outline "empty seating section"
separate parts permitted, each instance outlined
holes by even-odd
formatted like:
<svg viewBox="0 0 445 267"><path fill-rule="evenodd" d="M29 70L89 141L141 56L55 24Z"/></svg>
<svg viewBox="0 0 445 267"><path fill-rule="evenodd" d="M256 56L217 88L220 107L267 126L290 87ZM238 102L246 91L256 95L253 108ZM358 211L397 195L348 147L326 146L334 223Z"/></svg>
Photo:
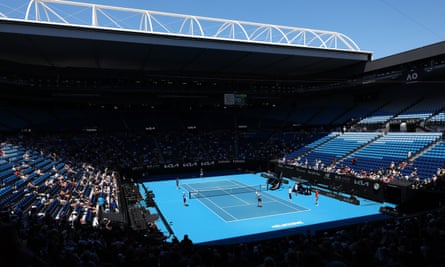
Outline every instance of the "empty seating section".
<svg viewBox="0 0 445 267"><path fill-rule="evenodd" d="M412 165L408 165L404 171L404 175L408 175L412 172L415 167L421 180L422 178L426 179L430 178L437 173L437 168L445 168L445 141L442 140L421 154L414 160Z"/></svg>
<svg viewBox="0 0 445 267"><path fill-rule="evenodd" d="M307 152L324 143L334 138L340 134L336 132L333 132L320 138L304 146L303 146L297 150L288 154L286 157L287 160L292 160L298 157L302 156Z"/></svg>
<svg viewBox="0 0 445 267"><path fill-rule="evenodd" d="M402 163L404 167L399 170L403 178L412 175L414 169L416 169L418 179L430 179L441 169L445 168L445 142L442 138L442 133L438 132L391 132L384 135L379 132L347 132L343 134L336 132L331 133L291 153L286 156L286 163L311 168L319 169L330 166L335 161L335 169L338 170L347 167L354 173L358 175L364 173L375 173L381 169L383 174L390 167L393 162L396 168ZM327 167L326 171L334 171Z"/></svg>
<svg viewBox="0 0 445 267"><path fill-rule="evenodd" d="M444 123L445 121L445 112L443 111L442 111L431 117L430 122L435 123Z"/></svg>
<svg viewBox="0 0 445 267"><path fill-rule="evenodd" d="M304 158L311 164L317 160L321 161L325 166L333 163L334 159L337 161L355 150L368 143L379 136L381 133L373 132L347 132L342 134L315 148L309 153Z"/></svg>
<svg viewBox="0 0 445 267"><path fill-rule="evenodd" d="M397 101L389 103L385 105L381 108L375 112L366 117L359 121L359 124L379 124L384 123L388 121L396 115L394 114L398 114L413 105L417 101L415 101L410 98L407 98L403 99L398 99Z"/></svg>
<svg viewBox="0 0 445 267"><path fill-rule="evenodd" d="M361 169L368 171L372 170L375 171L380 168L385 169L393 162L396 164L408 159L408 153L415 155L422 150L441 138L441 133L388 133L388 134L374 141L368 145L347 157L345 165L355 158L354 166L349 165L357 172Z"/></svg>
<svg viewBox="0 0 445 267"><path fill-rule="evenodd" d="M372 113L375 112L375 107L378 107L383 105L383 104L380 100L376 100L376 101L361 102L357 104L334 121L334 123L338 125L342 125L346 122L351 120L352 119L356 121L360 120L360 118L366 118L367 115Z"/></svg>
<svg viewBox="0 0 445 267"><path fill-rule="evenodd" d="M1 200L4 196L9 194L13 189L14 188L10 185L6 186L2 186L2 188L0 188L0 198Z"/></svg>
<svg viewBox="0 0 445 267"><path fill-rule="evenodd" d="M14 166L7 166L9 167L4 170L0 171L0 178L4 183L4 179L9 176L14 174L14 172L12 168Z"/></svg>
<svg viewBox="0 0 445 267"><path fill-rule="evenodd" d="M13 166L13 164L12 163L8 163L5 161L1 164L0 165L0 172L6 171L7 170L11 170ZM1 178L1 173L0 176Z"/></svg>
<svg viewBox="0 0 445 267"><path fill-rule="evenodd" d="M375 116L370 116L363 119L359 121L359 124L369 124L384 123L389 120L394 116L392 115L373 115Z"/></svg>
<svg viewBox="0 0 445 267"><path fill-rule="evenodd" d="M396 120L425 120L432 116L435 113L441 109L443 104L439 101L438 100L438 99L434 97L432 98L428 98L424 99L401 113L394 118Z"/></svg>
<svg viewBox="0 0 445 267"><path fill-rule="evenodd" d="M11 162L16 160L23 155L24 152L23 149L19 148L20 147L8 145L7 147L3 148L2 149L3 153L2 160L4 161Z"/></svg>
<svg viewBox="0 0 445 267"><path fill-rule="evenodd" d="M332 132L325 136L307 145L308 148L315 148L320 145L330 140L331 140L339 135L339 133L337 132Z"/></svg>
<svg viewBox="0 0 445 267"><path fill-rule="evenodd" d="M314 117L310 120L310 124L315 125L328 125L332 122L342 114L346 112L349 109L346 105L332 106L328 108L320 109L319 113L316 114L318 115ZM338 105L340 103L334 103Z"/></svg>
<svg viewBox="0 0 445 267"><path fill-rule="evenodd" d="M432 115L432 112L425 112L423 113L412 113L400 114L392 119L396 120L425 120Z"/></svg>

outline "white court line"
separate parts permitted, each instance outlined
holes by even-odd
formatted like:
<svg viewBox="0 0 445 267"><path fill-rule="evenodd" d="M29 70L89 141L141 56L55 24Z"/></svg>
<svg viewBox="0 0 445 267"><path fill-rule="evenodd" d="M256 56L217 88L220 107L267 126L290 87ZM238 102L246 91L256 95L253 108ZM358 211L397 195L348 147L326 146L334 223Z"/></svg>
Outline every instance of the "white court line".
<svg viewBox="0 0 445 267"><path fill-rule="evenodd" d="M246 201L246 200L239 197L234 194L229 194L225 195L221 195L224 196L229 196L234 198L237 199L243 203L245 203L247 206L247 204L251 204L250 202ZM222 191L225 191L223 190L225 189L221 188ZM251 192L247 192L245 193L249 193Z"/></svg>
<svg viewBox="0 0 445 267"><path fill-rule="evenodd" d="M289 203L288 201L284 201L283 199L267 193L267 191L265 191L266 193L265 192L267 198L272 200L274 201L265 201L266 198L265 198L263 194L262 193L263 199L263 204L271 203L276 202L283 204L283 206L289 207L290 208L295 209L295 206L302 207L298 210L301 211L307 211L311 210L303 206L298 205L293 203ZM231 180L239 184L237 185L243 185L243 184L233 180ZM300 209L303 208L303 210Z"/></svg>
<svg viewBox="0 0 445 267"><path fill-rule="evenodd" d="M202 189L203 191L212 190L219 190L227 193L226 194L220 196L230 196L246 204L252 204L251 202L247 202L246 200L236 196L236 194L232 194L229 192L225 192L227 191L225 190L234 188L233 186L229 187L219 186L215 186L217 187L213 187L210 189ZM224 182L227 182L235 185L239 185L242 187L249 187L256 188L253 186L247 185L240 183L238 183L234 180L228 180ZM186 184L193 190L187 190L190 191L196 191L199 193L200 190L195 188L189 184ZM202 182L204 183L200 183L200 184L204 184L207 182ZM207 198L212 197L210 196L208 197L204 197ZM218 205L216 205L219 207L222 207ZM252 193L254 192L256 191L252 191ZM249 193L251 192L247 192L245 193Z"/></svg>
<svg viewBox="0 0 445 267"><path fill-rule="evenodd" d="M206 198L194 198L197 200L209 210L219 218L225 222L235 222L243 220L247 220L253 218L258 218L256 217L251 217L243 219L240 219L231 213L224 209L228 208L227 206L223 207L217 204L209 198L205 197ZM212 203L215 207L223 212L233 219L234 220L227 220L218 214L215 209L212 208L206 204L204 200L205 200ZM233 207L247 207L253 205L255 202L250 203L246 201L242 201L247 204L243 205L231 206ZM225 197L233 197L233 195L222 195ZM242 200L237 197L239 200Z"/></svg>
<svg viewBox="0 0 445 267"><path fill-rule="evenodd" d="M256 219L272 217L277 216L292 214L302 212L304 212L300 210L300 211L295 210L295 211L283 213L271 214L259 216L253 216L246 218L237 218L236 220L230 221L225 221L228 222L236 222L249 220ZM258 207L254 206L256 207L254 208L260 208Z"/></svg>
<svg viewBox="0 0 445 267"><path fill-rule="evenodd" d="M236 222L248 220L253 219L265 218L284 215L292 214L297 213L309 211L310 209L303 207L303 209L296 209L295 206L299 207L301 206L295 205L291 207L293 211L287 212L280 212L275 214L271 214L260 216L252 216L245 218L239 218L233 215L225 210L226 208L239 207L247 207L251 206L254 208L259 208L255 205L256 201L249 203L251 205L240 205L226 206L223 208L219 205L207 198L202 198L208 200L213 203L216 207L222 210L227 214L231 214L229 215L235 220L229 220L231 221L226 220L220 216L218 215L217 216L226 222ZM214 212L212 208L211 208L202 201L201 202L201 198L198 198L199 201L209 209L212 210L213 213L218 214L216 213ZM278 201L271 201L269 202L265 202L268 203L273 203ZM232 195L224 195L224 197L229 196L234 196ZM288 203L283 201L282 203Z"/></svg>
<svg viewBox="0 0 445 267"><path fill-rule="evenodd" d="M221 210L230 217L231 217L236 220L237 218L230 213L225 210L218 205L213 201L208 198L203 198L214 204L220 210ZM211 208L199 198L198 197L198 201L199 201L210 210L215 214L217 214L217 217L221 218L223 221L228 222L218 214Z"/></svg>
<svg viewBox="0 0 445 267"><path fill-rule="evenodd" d="M245 207L252 206L256 203L257 199L255 197L255 201L249 202L245 200L238 197L234 194L220 195L226 197L232 197L239 200L247 205L220 206L210 199L212 197L195 198L209 210L219 218L225 222L234 222L248 220L253 219L264 218L283 215L301 212L307 211L311 210L305 207L290 203L272 195L266 193L266 197L262 194L263 199L263 204L272 203L278 203L282 205L292 209L294 211L288 212L281 212L276 214L272 214L261 216L251 216L247 218L243 218L241 219L235 216L231 213L224 209L236 207ZM215 209L207 205L204 201L205 200L213 204L215 208L220 210L231 218L234 220L228 220L224 219L221 215L217 213ZM243 186L249 186L255 189L255 187L251 185L247 185L234 180L228 180L223 182L229 182L235 185ZM216 189L224 191L224 189L229 189L232 187L214 187L211 189L202 189L205 190L211 190ZM187 187L191 189L187 191L200 191L189 184L185 184L186 188ZM254 193L254 191L248 192L242 194ZM274 201L264 201L266 199L271 199ZM203 182L198 184L205 184L209 182ZM257 186L258 184L254 185Z"/></svg>
<svg viewBox="0 0 445 267"><path fill-rule="evenodd" d="M270 194L268 194L268 196L269 198L274 200L275 201L267 202L266 203L278 202L282 204L287 207L296 209L295 208L295 206L296 206L300 207L300 211L302 207L303 209L303 211L310 210L310 209L300 205L286 201L278 197L274 196Z"/></svg>
<svg viewBox="0 0 445 267"><path fill-rule="evenodd" d="M224 209L224 208L217 204L208 197L203 197L205 198L194 198L196 199L205 206L209 210L222 220L226 222L232 222L230 221L229 221L220 216L217 212L206 204L203 200L204 199L211 203L217 208L222 211L230 217L232 217L235 222L238 218ZM199 190L194 188L194 187L187 184L187 188L188 186L191 190L188 191L194 190L195 191L199 191ZM230 194L228 195L223 195L226 196L234 196Z"/></svg>

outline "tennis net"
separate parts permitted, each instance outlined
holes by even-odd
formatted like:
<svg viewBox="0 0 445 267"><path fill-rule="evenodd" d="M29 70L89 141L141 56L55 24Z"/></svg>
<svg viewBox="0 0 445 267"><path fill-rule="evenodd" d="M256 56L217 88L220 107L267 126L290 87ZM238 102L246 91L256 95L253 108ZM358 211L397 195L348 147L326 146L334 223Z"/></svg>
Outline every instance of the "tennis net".
<svg viewBox="0 0 445 267"><path fill-rule="evenodd" d="M251 186L245 186L229 188L220 188L208 190L197 190L189 191L189 197L190 199L195 198L205 198L217 196L230 195L237 194L254 192L259 191L264 191L265 185L255 185Z"/></svg>

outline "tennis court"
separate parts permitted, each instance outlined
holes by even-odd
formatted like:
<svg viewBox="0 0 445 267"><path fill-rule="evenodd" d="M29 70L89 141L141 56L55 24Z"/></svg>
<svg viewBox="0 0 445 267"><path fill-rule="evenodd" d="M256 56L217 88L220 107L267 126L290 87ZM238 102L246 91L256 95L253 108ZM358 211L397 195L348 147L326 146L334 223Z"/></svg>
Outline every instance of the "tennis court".
<svg viewBox="0 0 445 267"><path fill-rule="evenodd" d="M236 175L196 178L180 179L179 189L176 187L176 179L147 182L142 185L154 193L156 202L163 215L177 238L181 239L186 233L195 244L227 244L251 241L283 236L291 234L312 231L354 223L388 218L388 216L379 212L381 206L392 206L387 203L378 203L360 198L361 205L355 205L320 195L319 200L319 205L316 205L314 195L293 195L291 200L288 195L288 186L293 186L293 181L289 181L289 185L283 185L277 190L266 190L266 179L259 174L240 174ZM261 193L263 205L258 208L256 193L257 189ZM183 205L183 193L188 196L187 205ZM141 184L141 195L145 195ZM159 220L158 224L162 230L162 224Z"/></svg>
<svg viewBox="0 0 445 267"><path fill-rule="evenodd" d="M196 199L204 205L218 217L227 222L265 217L290 213L294 213L309 210L306 208L295 204L291 202L267 193L267 186L259 184L257 185L247 185L235 180L229 179L228 180L206 181L184 184L181 187L189 192L190 199ZM262 202L261 208L258 204L256 193L261 194Z"/></svg>

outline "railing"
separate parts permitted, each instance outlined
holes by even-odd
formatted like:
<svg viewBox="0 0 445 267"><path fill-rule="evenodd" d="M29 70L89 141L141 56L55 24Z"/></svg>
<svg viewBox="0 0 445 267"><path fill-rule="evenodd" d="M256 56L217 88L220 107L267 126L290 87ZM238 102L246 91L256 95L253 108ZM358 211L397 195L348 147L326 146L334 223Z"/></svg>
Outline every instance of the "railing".
<svg viewBox="0 0 445 267"><path fill-rule="evenodd" d="M316 48L323 49L359 52L360 48L352 39L342 33L320 30L274 25L223 19L186 15L129 8L68 1L58 0L29 0L23 20L28 21L35 21L43 23L62 24L68 25L119 30L123 31L144 32L154 34L171 35L204 39L212 39L254 43L260 43L284 46ZM9 19L4 11L0 16Z"/></svg>

